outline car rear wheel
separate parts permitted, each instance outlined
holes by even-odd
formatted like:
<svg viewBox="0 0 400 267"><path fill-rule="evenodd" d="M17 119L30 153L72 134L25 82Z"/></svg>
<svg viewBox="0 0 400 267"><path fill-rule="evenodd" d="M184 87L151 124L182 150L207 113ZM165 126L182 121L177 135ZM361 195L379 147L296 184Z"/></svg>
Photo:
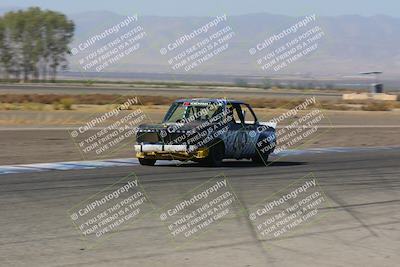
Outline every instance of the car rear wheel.
<svg viewBox="0 0 400 267"><path fill-rule="evenodd" d="M141 165L150 166L154 166L156 162L156 161L157 160L153 159L139 158L139 162Z"/></svg>
<svg viewBox="0 0 400 267"><path fill-rule="evenodd" d="M260 164L266 164L268 161L269 155L259 155L252 157L252 161L255 163Z"/></svg>
<svg viewBox="0 0 400 267"><path fill-rule="evenodd" d="M269 149L266 151L264 150L270 146L269 142L265 145L261 145L260 147L256 147L256 154L252 157L252 161L258 164L266 164L268 161L269 156L272 151L273 150ZM256 144L263 144L262 139L260 136Z"/></svg>

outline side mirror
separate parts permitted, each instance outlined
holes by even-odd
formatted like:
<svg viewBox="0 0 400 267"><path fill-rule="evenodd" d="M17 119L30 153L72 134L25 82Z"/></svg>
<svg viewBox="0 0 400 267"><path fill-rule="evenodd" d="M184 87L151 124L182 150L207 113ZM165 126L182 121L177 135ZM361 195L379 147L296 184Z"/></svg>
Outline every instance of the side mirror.
<svg viewBox="0 0 400 267"><path fill-rule="evenodd" d="M242 110L242 115L245 122L246 116L246 111L244 110Z"/></svg>

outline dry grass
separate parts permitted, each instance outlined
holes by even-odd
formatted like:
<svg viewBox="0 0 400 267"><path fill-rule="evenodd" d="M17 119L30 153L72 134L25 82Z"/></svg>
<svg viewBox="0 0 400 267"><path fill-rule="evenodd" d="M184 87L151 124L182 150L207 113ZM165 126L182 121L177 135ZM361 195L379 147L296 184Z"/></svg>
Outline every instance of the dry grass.
<svg viewBox="0 0 400 267"><path fill-rule="evenodd" d="M369 102L361 107L362 110L367 111L390 111L395 108L397 103L389 102Z"/></svg>
<svg viewBox="0 0 400 267"><path fill-rule="evenodd" d="M36 111L40 111L49 110L48 105L39 103L0 103L0 110L23 110Z"/></svg>
<svg viewBox="0 0 400 267"><path fill-rule="evenodd" d="M5 110L71 110L80 105L111 105L125 102L129 99L136 96L122 95L90 94L80 95L37 94L4 94L0 96L0 109ZM373 101L330 101L324 100L318 102L318 108L329 110L355 110L378 111L388 111L396 108L400 108L400 102L396 101L387 102ZM290 109L304 102L304 99L293 99L246 98L241 99L256 108L281 109ZM144 96L139 96L139 104L149 106L169 105L178 98L176 97ZM191 99L191 96L186 97Z"/></svg>

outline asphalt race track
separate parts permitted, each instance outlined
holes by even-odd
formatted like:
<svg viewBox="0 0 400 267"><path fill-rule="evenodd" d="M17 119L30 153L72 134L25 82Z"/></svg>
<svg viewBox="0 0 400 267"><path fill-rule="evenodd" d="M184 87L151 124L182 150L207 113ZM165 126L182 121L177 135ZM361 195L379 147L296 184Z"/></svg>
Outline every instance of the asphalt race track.
<svg viewBox="0 0 400 267"><path fill-rule="evenodd" d="M185 164L178 167L174 164L151 167L135 166L105 168L86 170L52 171L0 175L0 211L0 266L7 266L172 266L358 266L397 266L400 259L400 148L351 151L345 153L331 152L290 155L274 162L268 167L255 165L246 161L228 161L220 168L201 167L195 164ZM160 220L159 210L167 203L175 201L182 195L217 175L222 174L227 177L244 207L249 208L293 182L312 172L332 205L322 210L319 218L305 225L301 230L267 241L259 239L247 215L241 213L214 226L212 230L201 234L199 238L180 244L171 241L166 227ZM67 213L71 207L133 172L136 174L155 208L142 219L115 234L94 248L86 248Z"/></svg>

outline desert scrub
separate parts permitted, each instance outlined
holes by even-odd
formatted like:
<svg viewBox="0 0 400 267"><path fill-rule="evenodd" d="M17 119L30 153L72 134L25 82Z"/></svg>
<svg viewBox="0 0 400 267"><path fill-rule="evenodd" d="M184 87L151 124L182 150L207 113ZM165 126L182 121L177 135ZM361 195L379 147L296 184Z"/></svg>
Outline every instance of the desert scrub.
<svg viewBox="0 0 400 267"><path fill-rule="evenodd" d="M394 106L394 103L388 102L371 102L362 106L362 110L367 111L391 111Z"/></svg>
<svg viewBox="0 0 400 267"><path fill-rule="evenodd" d="M22 110L37 111L41 111L45 110L46 106L45 104L37 103L0 103L0 110Z"/></svg>
<svg viewBox="0 0 400 267"><path fill-rule="evenodd" d="M63 98L58 101L53 103L53 108L56 110L72 110L72 107L74 103L74 99L70 98Z"/></svg>

